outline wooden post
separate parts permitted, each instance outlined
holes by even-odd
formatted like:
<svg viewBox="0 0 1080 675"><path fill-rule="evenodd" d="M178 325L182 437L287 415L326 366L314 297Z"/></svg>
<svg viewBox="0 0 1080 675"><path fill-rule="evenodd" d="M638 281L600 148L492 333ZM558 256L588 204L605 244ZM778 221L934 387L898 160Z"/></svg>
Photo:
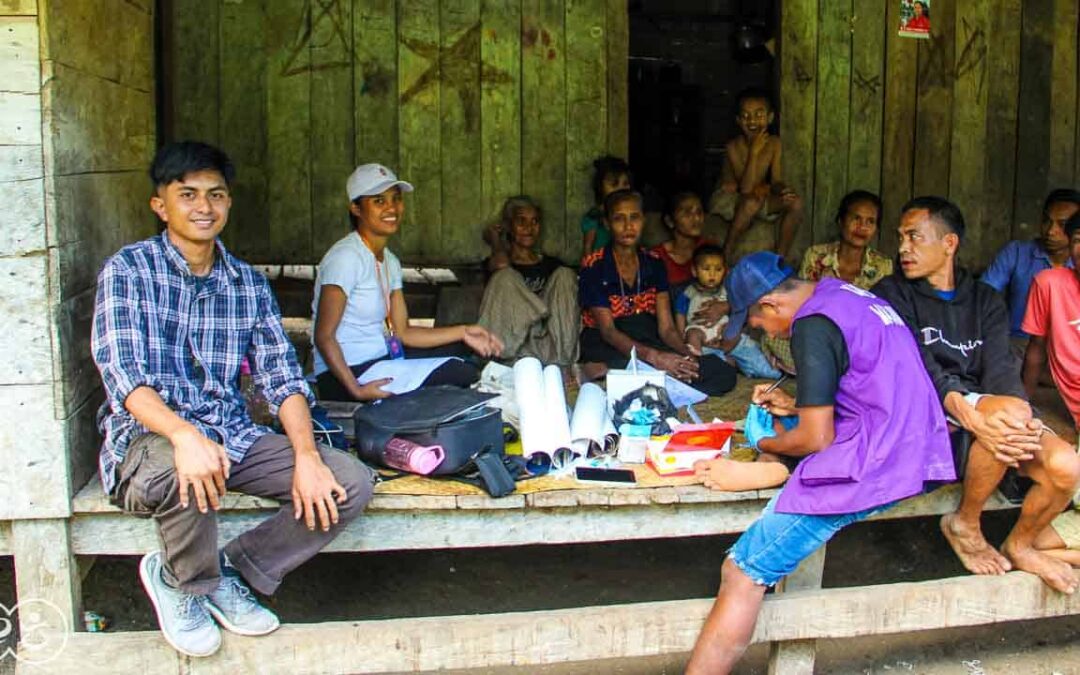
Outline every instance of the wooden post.
<svg viewBox="0 0 1080 675"><path fill-rule="evenodd" d="M40 636L56 632L71 633L78 625L81 606L80 576L72 551L68 519L19 519L12 523L12 534L17 596L20 608L19 618L21 639L25 643L30 635Z"/></svg>
<svg viewBox="0 0 1080 675"><path fill-rule="evenodd" d="M781 642L775 642L771 645L768 671L769 675L813 675L816 655L816 641L812 639ZM801 565L776 588L777 593L800 590L820 589L825 561L826 545L825 544L803 561Z"/></svg>

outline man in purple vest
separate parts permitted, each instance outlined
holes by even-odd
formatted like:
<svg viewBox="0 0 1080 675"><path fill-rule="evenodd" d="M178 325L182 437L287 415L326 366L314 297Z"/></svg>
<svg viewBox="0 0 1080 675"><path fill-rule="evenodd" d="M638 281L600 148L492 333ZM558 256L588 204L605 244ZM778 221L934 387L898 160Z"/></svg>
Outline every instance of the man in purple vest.
<svg viewBox="0 0 1080 675"><path fill-rule="evenodd" d="M1044 428L1028 404L1016 361L1010 350L1008 316L1002 298L987 285L975 282L971 274L955 262L965 231L964 217L956 205L941 197L925 196L913 199L902 208L899 230L899 265L893 275L879 282L872 291L889 302L908 324L920 345L921 357L953 429L952 442L956 472L963 477L963 497L956 512L942 517L941 529L964 566L975 574L1003 574L1014 567L1038 575L1052 588L1071 595L1078 585L1070 565L1036 550L1033 542L1068 504L1080 479L1080 460L1071 445ZM1009 469L1035 483L1024 498L1020 517L998 552L983 537L980 522L982 508L1001 483L1006 494L1015 481L1002 482Z"/></svg>
<svg viewBox="0 0 1080 675"><path fill-rule="evenodd" d="M923 492L927 482L955 480L945 419L928 374L916 367L920 353L904 321L888 304L867 291L830 277L814 283L793 277L779 256L765 251L745 256L730 272L726 284L731 316L724 338L736 337L746 322L774 337L790 337L792 352L799 376L795 399L778 389L765 394L763 385L754 391L754 401L775 415L799 415L795 428L759 442L760 451L801 460L783 490L767 504L760 518L738 539L724 563L718 596L694 648L687 672L694 674L729 673L749 643L767 586L775 585L842 528L888 508L897 501Z"/></svg>

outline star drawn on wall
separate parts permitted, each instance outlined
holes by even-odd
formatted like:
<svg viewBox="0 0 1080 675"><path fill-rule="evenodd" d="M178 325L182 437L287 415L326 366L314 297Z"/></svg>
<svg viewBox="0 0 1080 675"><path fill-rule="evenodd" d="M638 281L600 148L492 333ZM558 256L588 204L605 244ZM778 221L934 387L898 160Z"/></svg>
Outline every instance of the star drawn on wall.
<svg viewBox="0 0 1080 675"><path fill-rule="evenodd" d="M282 70L282 76L290 76L308 72L351 66L353 57L350 41L345 28L346 22L342 0L307 0L304 7L298 36L290 50ZM316 43L315 37L321 31L325 32L329 29L329 37ZM326 60L314 60L311 47L319 49L319 54ZM312 3L319 5L317 14Z"/></svg>
<svg viewBox="0 0 1080 675"><path fill-rule="evenodd" d="M429 62L429 67L401 94L400 101L403 105L412 100L426 90L442 82L456 89L463 108L466 131L476 131L479 117L479 99L468 95L468 85L475 81L477 66L480 55L481 24L477 22L454 42L444 47L432 42L402 37L401 42L409 49ZM491 84L505 84L513 81L511 75L502 69L480 62L480 80L476 85Z"/></svg>

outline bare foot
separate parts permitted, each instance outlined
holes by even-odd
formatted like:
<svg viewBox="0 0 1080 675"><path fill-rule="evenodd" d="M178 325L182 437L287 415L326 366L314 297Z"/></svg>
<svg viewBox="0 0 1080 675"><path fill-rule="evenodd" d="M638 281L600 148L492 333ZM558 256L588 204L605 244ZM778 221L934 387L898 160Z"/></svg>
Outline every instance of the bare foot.
<svg viewBox="0 0 1080 675"><path fill-rule="evenodd" d="M742 462L720 457L715 459L698 461L694 466L696 476L708 488L719 491L735 492L773 487L781 484L788 478L788 469L780 462Z"/></svg>
<svg viewBox="0 0 1080 675"><path fill-rule="evenodd" d="M1011 564L1007 558L990 546L979 529L973 529L961 522L955 513L942 516L940 523L941 529L948 542L966 569L975 574L986 575L999 575L1011 570Z"/></svg>
<svg viewBox="0 0 1080 675"><path fill-rule="evenodd" d="M1060 592L1072 595L1077 589L1077 578L1071 566L1065 561L1050 556L1031 547L1020 548L1012 544L1007 540L1002 549L1004 553L1012 562L1016 568L1039 576L1050 587Z"/></svg>

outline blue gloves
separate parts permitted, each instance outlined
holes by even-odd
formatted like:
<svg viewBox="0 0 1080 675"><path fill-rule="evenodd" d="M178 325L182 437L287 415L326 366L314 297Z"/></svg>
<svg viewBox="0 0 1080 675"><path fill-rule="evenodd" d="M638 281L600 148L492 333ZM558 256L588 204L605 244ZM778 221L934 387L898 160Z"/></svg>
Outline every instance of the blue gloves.
<svg viewBox="0 0 1080 675"><path fill-rule="evenodd" d="M747 414L744 433L750 445L755 449L759 449L758 444L763 438L771 438L777 436L774 426L774 416L758 404L750 404ZM779 418L784 428L789 431L798 425L798 417L793 415Z"/></svg>

